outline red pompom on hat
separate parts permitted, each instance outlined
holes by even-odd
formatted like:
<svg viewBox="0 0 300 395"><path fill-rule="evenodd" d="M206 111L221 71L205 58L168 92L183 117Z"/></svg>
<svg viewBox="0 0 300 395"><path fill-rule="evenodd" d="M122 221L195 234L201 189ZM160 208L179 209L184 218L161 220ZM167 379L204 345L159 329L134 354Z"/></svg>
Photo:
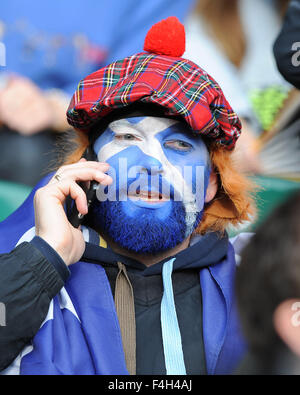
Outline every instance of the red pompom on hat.
<svg viewBox="0 0 300 395"><path fill-rule="evenodd" d="M157 54L170 56L175 57L181 57L185 51L185 30L183 24L181 24L177 17L173 16L163 20L153 25L147 34L145 39L144 46L144 50L148 52Z"/></svg>

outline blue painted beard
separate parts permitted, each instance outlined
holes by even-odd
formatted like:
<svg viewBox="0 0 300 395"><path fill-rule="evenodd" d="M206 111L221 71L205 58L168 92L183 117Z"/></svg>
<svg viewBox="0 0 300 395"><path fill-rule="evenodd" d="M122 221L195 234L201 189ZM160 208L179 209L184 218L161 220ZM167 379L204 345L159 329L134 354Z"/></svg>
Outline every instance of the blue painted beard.
<svg viewBox="0 0 300 395"><path fill-rule="evenodd" d="M186 214L183 203L179 201L171 201L171 209L168 216L162 220L153 214L151 210L140 208L140 215L133 217L129 216L123 208L122 202L118 201L107 201L101 203L97 202L92 206L89 217L91 224L94 228L110 238L121 247L128 251L143 254L156 254L173 248L185 240L187 236ZM202 212L197 214L197 218L191 231L195 229L201 220Z"/></svg>

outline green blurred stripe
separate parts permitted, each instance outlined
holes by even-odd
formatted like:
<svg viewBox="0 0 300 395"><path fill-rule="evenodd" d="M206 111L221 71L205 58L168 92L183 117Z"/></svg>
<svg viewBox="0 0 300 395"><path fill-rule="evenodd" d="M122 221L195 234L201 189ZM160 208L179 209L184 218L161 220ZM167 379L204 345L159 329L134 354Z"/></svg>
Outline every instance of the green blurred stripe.
<svg viewBox="0 0 300 395"><path fill-rule="evenodd" d="M18 184L6 181L0 181L0 221L2 221L18 208L24 201L27 197L31 191L31 187L22 184Z"/></svg>

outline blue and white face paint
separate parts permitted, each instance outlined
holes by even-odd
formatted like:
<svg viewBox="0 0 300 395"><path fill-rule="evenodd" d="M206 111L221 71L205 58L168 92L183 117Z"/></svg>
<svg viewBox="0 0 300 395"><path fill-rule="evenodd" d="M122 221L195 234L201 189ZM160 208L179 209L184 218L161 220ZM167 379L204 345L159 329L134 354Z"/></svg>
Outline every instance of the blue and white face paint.
<svg viewBox="0 0 300 395"><path fill-rule="evenodd" d="M165 246L160 245L159 250L172 248L191 234L200 220L204 205L204 199L209 180L210 170L210 163L208 151L200 136L193 136L185 123L172 119L146 116L116 120L110 123L108 127L94 143L94 149L99 161L110 163L109 175L115 180L108 188L100 186L97 192L99 203L94 213L101 223L102 228L108 231L103 219L110 224L111 234L114 220L113 215L119 213L119 218L115 218L119 227L121 222L131 223L136 229L137 234L141 233L142 226L148 235L145 225L155 227L156 222L160 223L160 232L178 232L178 237L171 236L171 243L165 242ZM124 248L137 250L129 246L127 241L126 246L120 239L127 239L125 235L121 236L121 229L119 229L118 241ZM156 246L154 250L149 247L149 252L155 253L158 247L157 242L153 242ZM114 213L107 217L108 211L114 207ZM135 252L146 252L145 249ZM163 237L159 233L156 238ZM112 234L107 235L114 239ZM142 245L139 240L136 244ZM170 229L172 223L174 229Z"/></svg>

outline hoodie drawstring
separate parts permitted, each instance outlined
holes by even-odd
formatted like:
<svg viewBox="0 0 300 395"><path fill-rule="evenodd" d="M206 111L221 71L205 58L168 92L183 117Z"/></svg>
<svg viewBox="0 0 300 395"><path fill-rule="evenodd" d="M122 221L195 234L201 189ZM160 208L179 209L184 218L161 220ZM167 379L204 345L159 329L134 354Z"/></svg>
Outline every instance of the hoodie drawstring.
<svg viewBox="0 0 300 395"><path fill-rule="evenodd" d="M162 270L162 275L164 290L161 305L161 323L163 346L166 370L167 375L186 375L186 370L184 360L181 335L176 312L173 289L172 279L173 263L176 258L172 259L164 263ZM115 304L121 332L126 364L129 374L136 375L136 328L135 313L133 289L127 274L125 265L118 261L119 272L116 279L115 294Z"/></svg>
<svg viewBox="0 0 300 395"><path fill-rule="evenodd" d="M136 375L136 328L135 313L134 298L132 286L128 277L125 265L120 262L118 262L119 271L116 279L115 290L115 305L120 327L125 358L127 369L130 375Z"/></svg>
<svg viewBox="0 0 300 395"><path fill-rule="evenodd" d="M163 264L162 272L164 291L161 303L161 322L163 345L165 359L166 371L167 375L186 375L186 370L184 360L181 336L180 330L178 322L174 298L172 279L173 263L176 258L173 258Z"/></svg>

